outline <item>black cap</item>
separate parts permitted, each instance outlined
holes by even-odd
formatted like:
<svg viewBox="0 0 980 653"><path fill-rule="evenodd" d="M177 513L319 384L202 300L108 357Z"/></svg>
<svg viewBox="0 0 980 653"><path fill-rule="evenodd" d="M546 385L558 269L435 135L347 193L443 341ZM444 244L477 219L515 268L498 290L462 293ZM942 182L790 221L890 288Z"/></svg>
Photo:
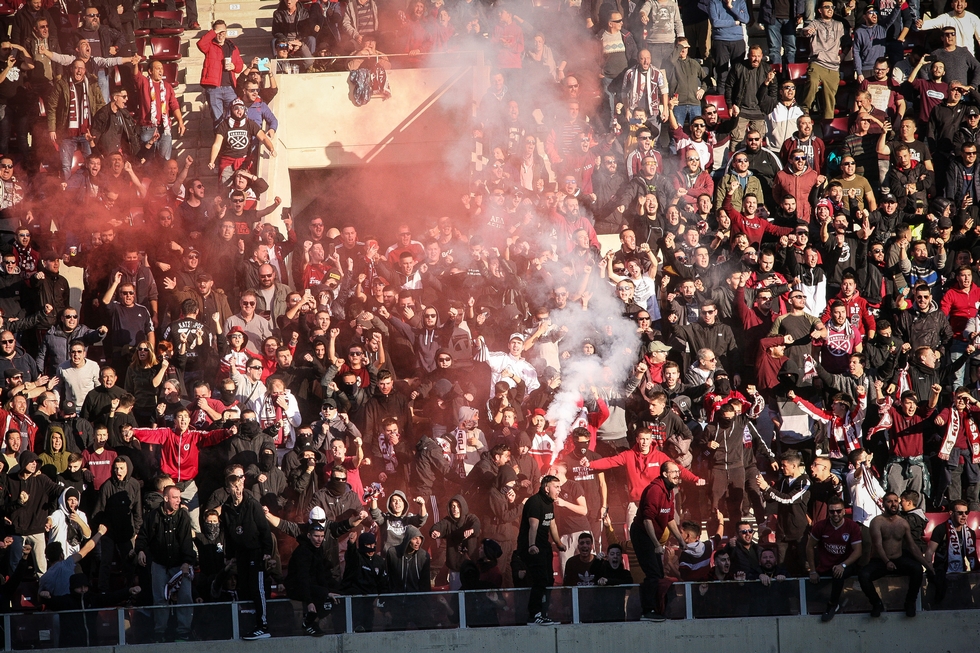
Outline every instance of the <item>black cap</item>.
<svg viewBox="0 0 980 653"><path fill-rule="evenodd" d="M886 193L882 198L881 203L897 203L897 197L892 193Z"/></svg>
<svg viewBox="0 0 980 653"><path fill-rule="evenodd" d="M66 400L61 403L61 411L63 415L74 415L77 411L76 406L74 402L70 400Z"/></svg>
<svg viewBox="0 0 980 653"><path fill-rule="evenodd" d="M970 105L966 108L965 112L965 116L969 117L970 116L980 116L980 110L975 106Z"/></svg>
<svg viewBox="0 0 980 653"><path fill-rule="evenodd" d="M16 368L12 367L4 370L4 378L8 380L16 377L17 376L22 376L23 372Z"/></svg>

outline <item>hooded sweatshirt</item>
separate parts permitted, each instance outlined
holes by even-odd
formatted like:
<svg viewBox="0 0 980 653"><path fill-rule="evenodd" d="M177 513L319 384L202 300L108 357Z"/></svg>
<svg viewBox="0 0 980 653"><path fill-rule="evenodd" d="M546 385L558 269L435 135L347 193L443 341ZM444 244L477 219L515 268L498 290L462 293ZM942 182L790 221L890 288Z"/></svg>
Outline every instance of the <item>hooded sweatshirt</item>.
<svg viewBox="0 0 980 653"><path fill-rule="evenodd" d="M331 592L339 592L328 551L329 545L325 539L319 548L314 546L307 535L302 535L297 538L298 546L292 553L289 563L288 573L285 579L287 594L290 599L300 601L304 606L315 601L314 587Z"/></svg>
<svg viewBox="0 0 980 653"><path fill-rule="evenodd" d="M415 515L408 510L410 504L404 492L400 490L395 490L388 499L386 512L376 509L371 509L370 513L372 518L382 530L383 536L383 542L382 551L385 552L399 545L405 540L408 529L414 529L417 534L419 528L424 525L428 518L427 514L423 516ZM396 514L391 505L391 501L394 496L399 496L405 505L402 514Z"/></svg>
<svg viewBox="0 0 980 653"><path fill-rule="evenodd" d="M71 520L71 513L67 506L67 498L70 492L80 499L80 493L73 486L64 490L58 500L58 509L51 514L52 527L48 534L48 542L59 542L62 546L65 558L69 558L80 550L84 538L80 527ZM87 516L80 510L75 511L83 523L88 524Z"/></svg>
<svg viewBox="0 0 980 653"><path fill-rule="evenodd" d="M108 526L112 538L120 540L127 539L138 533L143 521L142 507L139 483L132 477L133 465L127 456L119 456L113 464L110 476L100 489L94 512L97 519ZM122 481L116 478L114 468L117 461L123 461L126 466L126 473Z"/></svg>
<svg viewBox="0 0 980 653"><path fill-rule="evenodd" d="M61 488L44 474L34 474L25 479L18 474L13 476L8 476L8 504L10 508L9 517L14 534L23 536L39 534L44 531L48 513L47 506L61 494ZM19 455L18 462L21 469L32 462L38 461L37 455L30 451L24 451ZM27 493L26 501L22 501L21 492Z"/></svg>
<svg viewBox="0 0 980 653"><path fill-rule="evenodd" d="M415 527L410 525L406 528L404 540L396 546L388 549L385 556L388 572L389 587L392 592L421 592L430 591L430 555L422 548L416 551L409 551L409 541L416 537L422 537L424 546L424 535Z"/></svg>
<svg viewBox="0 0 980 653"><path fill-rule="evenodd" d="M467 559L473 559L476 553L480 539L481 528L480 519L476 515L470 514L465 498L457 493L449 502L447 509L446 517L435 524L430 530L430 536L435 537L434 533L439 533L439 539L445 539L447 545L446 564L450 571L458 572L463 561ZM460 515L457 519L452 517L452 503L458 503L460 510ZM464 533L468 530L474 531L467 537Z"/></svg>

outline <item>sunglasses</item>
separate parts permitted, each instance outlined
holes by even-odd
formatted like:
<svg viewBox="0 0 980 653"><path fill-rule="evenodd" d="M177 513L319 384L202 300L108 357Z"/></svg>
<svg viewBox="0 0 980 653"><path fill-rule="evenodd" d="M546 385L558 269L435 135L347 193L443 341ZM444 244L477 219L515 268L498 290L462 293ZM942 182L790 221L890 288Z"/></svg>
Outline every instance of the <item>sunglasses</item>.
<svg viewBox="0 0 980 653"><path fill-rule="evenodd" d="M752 529L742 529L738 530L739 534L751 534L755 531Z"/></svg>
<svg viewBox="0 0 980 653"><path fill-rule="evenodd" d="M844 512L844 509L829 509L826 511L830 514L840 514Z"/></svg>
<svg viewBox="0 0 980 653"><path fill-rule="evenodd" d="M120 294L125 296L134 295L135 295L135 291L120 291Z"/></svg>
<svg viewBox="0 0 980 653"><path fill-rule="evenodd" d="M139 352L149 352L150 350L149 348L145 347L141 347L137 348L138 353Z"/></svg>
<svg viewBox="0 0 980 653"><path fill-rule="evenodd" d="M255 306L256 304L256 302L252 301L253 302L248 302L243 301L241 304L243 306Z"/></svg>
<svg viewBox="0 0 980 653"><path fill-rule="evenodd" d="M77 319L78 317L78 315L64 315L64 318L67 319Z"/></svg>
<svg viewBox="0 0 980 653"><path fill-rule="evenodd" d="M452 362L452 358L443 357L437 358L437 362L445 363Z"/></svg>
<svg viewBox="0 0 980 653"><path fill-rule="evenodd" d="M12 169L15 167L11 164L0 164L0 169Z"/></svg>
<svg viewBox="0 0 980 653"><path fill-rule="evenodd" d="M262 366L248 366L248 369L251 370L261 370L263 369Z"/></svg>

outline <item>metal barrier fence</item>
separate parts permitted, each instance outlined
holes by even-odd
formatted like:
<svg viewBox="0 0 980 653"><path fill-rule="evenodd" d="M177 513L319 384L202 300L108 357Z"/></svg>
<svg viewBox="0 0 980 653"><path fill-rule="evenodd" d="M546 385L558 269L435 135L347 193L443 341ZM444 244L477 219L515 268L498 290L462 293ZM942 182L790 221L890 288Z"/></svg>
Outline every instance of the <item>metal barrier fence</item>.
<svg viewBox="0 0 980 653"><path fill-rule="evenodd" d="M235 640L255 627L250 601L169 606L125 607L74 611L9 613L3 616L4 651L34 649L157 643L161 627L167 642L179 635L195 641ZM528 589L509 589L356 596L345 596L319 623L324 632L335 634L367 632L479 628L524 625L527 615ZM824 612L830 590L829 578L814 584L803 578L772 582L767 588L758 581L677 582L671 588L665 617L676 620L814 615ZM564 624L608 623L639 620L641 611L638 585L559 587L551 589L550 618ZM976 609L980 604L980 572L950 576L946 598L940 607L932 604L930 587L919 595L919 607L928 610ZM303 636L301 604L282 599L268 602L268 620L273 637ZM876 583L887 610L902 610L907 586L904 578L886 577ZM854 577L846 583L841 603L843 612L858 613L871 610ZM190 632L176 632L180 621Z"/></svg>

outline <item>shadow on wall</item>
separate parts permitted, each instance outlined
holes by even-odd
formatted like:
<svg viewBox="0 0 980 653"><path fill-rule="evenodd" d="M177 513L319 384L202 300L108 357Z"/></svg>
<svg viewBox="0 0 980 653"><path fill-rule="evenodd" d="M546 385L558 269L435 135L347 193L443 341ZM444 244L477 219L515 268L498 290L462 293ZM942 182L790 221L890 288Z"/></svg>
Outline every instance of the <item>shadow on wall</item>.
<svg viewBox="0 0 980 653"><path fill-rule="evenodd" d="M419 231L432 221L443 215L459 217L462 207L460 199L467 189L466 181L454 181L445 164L434 162L426 164L352 164L314 170L290 170L290 180L294 207L306 207L292 215L299 229L303 228L313 216L322 216L328 226L339 226L349 221L356 225L361 241L368 234L373 234L383 242L390 242L399 223L406 222L413 226L413 231Z"/></svg>

